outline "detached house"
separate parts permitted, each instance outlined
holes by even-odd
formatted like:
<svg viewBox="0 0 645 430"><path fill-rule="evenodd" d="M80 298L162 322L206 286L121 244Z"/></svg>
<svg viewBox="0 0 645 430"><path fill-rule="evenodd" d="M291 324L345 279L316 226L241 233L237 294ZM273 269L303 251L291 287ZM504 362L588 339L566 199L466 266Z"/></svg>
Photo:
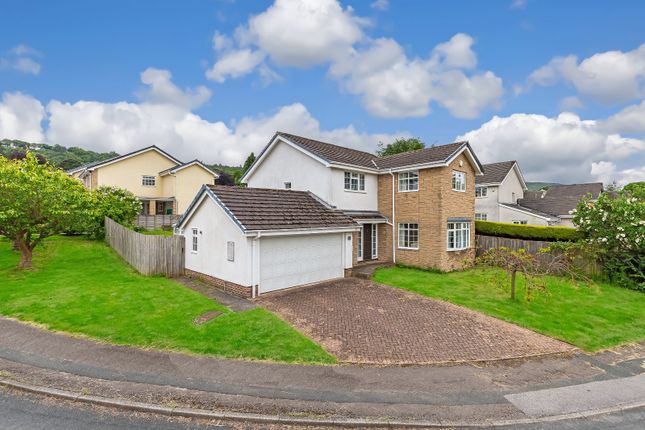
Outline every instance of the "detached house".
<svg viewBox="0 0 645 430"><path fill-rule="evenodd" d="M370 262L393 262L448 271L457 269L474 259L475 176L482 174L482 166L467 142L459 142L381 158L369 153L281 132L272 138L242 179L249 188L203 187L176 227L176 232L187 238L186 268L220 285L239 291L248 296L342 276L343 271Z"/></svg>
<svg viewBox="0 0 645 430"><path fill-rule="evenodd" d="M142 201L142 215L169 215L182 214L186 209L203 184L213 184L218 175L212 171L198 160L194 160L186 163L182 162L156 146L150 146L133 152L106 160L87 164L68 171L68 174L82 181L86 188L95 189L103 185L113 186L129 190Z"/></svg>

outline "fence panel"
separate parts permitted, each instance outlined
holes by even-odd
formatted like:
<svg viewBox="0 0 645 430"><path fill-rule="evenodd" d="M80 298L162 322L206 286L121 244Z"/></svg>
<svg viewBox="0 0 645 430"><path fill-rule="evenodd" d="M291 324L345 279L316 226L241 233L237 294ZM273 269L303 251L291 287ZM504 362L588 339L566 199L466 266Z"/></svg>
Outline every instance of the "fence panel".
<svg viewBox="0 0 645 430"><path fill-rule="evenodd" d="M544 241L510 238L482 235L476 234L476 256L482 256L487 250L495 248L504 247L516 251L523 248L526 252L535 256L537 261L546 264L551 263L555 256L550 253L540 253L540 249L548 248L552 242ZM589 275L602 275L602 266L596 261L591 261L582 258L576 261L576 264Z"/></svg>
<svg viewBox="0 0 645 430"><path fill-rule="evenodd" d="M144 235L127 228L106 217L105 222L106 241L117 253L138 271L145 275L162 274L169 277L180 276L184 274L185 260L184 236L172 236L168 237L152 235Z"/></svg>

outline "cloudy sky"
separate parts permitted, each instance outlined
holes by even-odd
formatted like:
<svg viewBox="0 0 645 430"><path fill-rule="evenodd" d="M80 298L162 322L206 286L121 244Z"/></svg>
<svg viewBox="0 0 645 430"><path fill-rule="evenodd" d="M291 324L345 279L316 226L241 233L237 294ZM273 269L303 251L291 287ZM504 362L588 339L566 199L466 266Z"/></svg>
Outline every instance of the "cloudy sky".
<svg viewBox="0 0 645 430"><path fill-rule="evenodd" d="M469 139L483 163L516 158L528 179L568 183L593 180L626 182L645 179L645 6L642 1L453 0L449 2L298 0L253 1L229 0L140 1L25 0L0 4L0 137L124 153L153 143L184 159L198 158L209 163L240 164L250 151L258 152L277 129L370 151L400 136L415 136L430 144L448 143L457 139Z"/></svg>

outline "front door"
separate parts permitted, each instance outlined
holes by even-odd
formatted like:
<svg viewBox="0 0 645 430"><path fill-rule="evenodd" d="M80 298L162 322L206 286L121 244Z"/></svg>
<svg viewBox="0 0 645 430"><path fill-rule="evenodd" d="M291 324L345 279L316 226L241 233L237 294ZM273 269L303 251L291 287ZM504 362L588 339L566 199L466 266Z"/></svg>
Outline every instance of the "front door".
<svg viewBox="0 0 645 430"><path fill-rule="evenodd" d="M363 260L372 260L372 224L363 224L362 246L363 252Z"/></svg>

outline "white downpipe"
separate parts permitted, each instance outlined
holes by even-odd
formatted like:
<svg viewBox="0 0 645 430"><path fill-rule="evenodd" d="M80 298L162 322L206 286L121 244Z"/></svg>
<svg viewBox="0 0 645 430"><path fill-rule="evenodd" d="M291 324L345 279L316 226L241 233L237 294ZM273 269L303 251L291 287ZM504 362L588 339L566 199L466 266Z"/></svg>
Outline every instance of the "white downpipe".
<svg viewBox="0 0 645 430"><path fill-rule="evenodd" d="M396 225L395 218L396 220L395 213L395 178L391 168L389 172L392 178L392 223L391 221L392 229L392 249L393 263L396 264L396 236L395 234L396 230L395 223Z"/></svg>
<svg viewBox="0 0 645 430"><path fill-rule="evenodd" d="M260 244L261 232L258 232L256 236L253 239L253 250L252 254L254 254L257 249L257 257L252 263L253 265L257 265L257 280L256 277L256 271L254 267L252 267L252 298L254 299L259 296L260 280ZM256 290L256 284L257 286L257 293Z"/></svg>

